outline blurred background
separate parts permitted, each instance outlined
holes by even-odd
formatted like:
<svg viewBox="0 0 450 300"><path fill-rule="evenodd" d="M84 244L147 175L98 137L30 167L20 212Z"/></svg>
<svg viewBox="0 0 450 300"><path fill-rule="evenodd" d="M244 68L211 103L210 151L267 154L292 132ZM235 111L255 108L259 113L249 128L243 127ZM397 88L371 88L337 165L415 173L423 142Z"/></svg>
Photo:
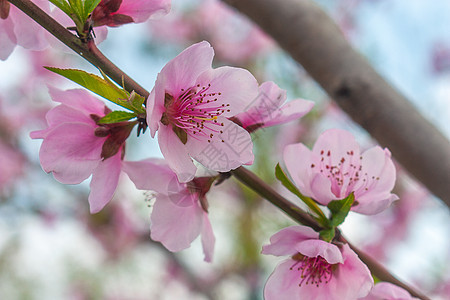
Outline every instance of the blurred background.
<svg viewBox="0 0 450 300"><path fill-rule="evenodd" d="M48 94L47 85L63 88L78 87L65 79L45 70L42 66L79 68L97 74L96 69L48 36L51 46L39 52L17 47L7 60L0 62L0 299L224 299L228 300L261 299L264 283L281 258L260 255L261 248L278 229L295 224L280 211L231 178L208 193L210 219L216 236L216 247L213 263L204 263L200 241L195 241L190 249L172 254L149 238L149 218L153 201L151 193L138 191L124 174L113 199L101 213L90 215L87 200L89 180L77 186L62 185L41 169L38 157L41 140L31 140L29 132L46 127L45 114L54 104ZM253 136L256 158L252 169L292 201L299 202L274 182L274 167L281 157L281 151L286 144L301 142L311 146L322 131L334 127L346 129L354 133L364 149L376 143L337 107L308 75L267 36L241 15L216 0L172 0L172 9L169 15L140 24L133 24L111 29L99 48L116 64L148 90L152 89L157 74L168 61L188 46L202 40L208 40L216 50L215 66L229 65L247 68L262 82L272 80L288 92L288 99L305 98L317 103L312 112L297 122L255 132ZM372 62L373 66L390 82L410 99L419 110L448 137L450 137L450 2L446 0L425 1L417 0L317 0L333 18L351 43ZM448 208L415 181L398 165L398 178L395 191L401 198L386 211L376 216L364 216L351 213L342 229L349 240L378 259L396 276L426 293L433 299L450 299L450 221ZM156 141L147 133L137 139L134 133L127 143L127 160L135 160L161 156Z"/></svg>

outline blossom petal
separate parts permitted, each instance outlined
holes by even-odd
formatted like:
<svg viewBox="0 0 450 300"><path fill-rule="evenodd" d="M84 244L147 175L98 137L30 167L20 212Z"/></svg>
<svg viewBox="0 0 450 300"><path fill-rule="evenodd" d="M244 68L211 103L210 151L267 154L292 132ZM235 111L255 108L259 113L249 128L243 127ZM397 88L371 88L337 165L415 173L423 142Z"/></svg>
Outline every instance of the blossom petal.
<svg viewBox="0 0 450 300"><path fill-rule="evenodd" d="M359 159L360 153L359 146L355 139L351 133L347 131L339 129L329 129L321 134L318 138L314 146L312 151L317 154L319 154L323 151L326 158L329 165L339 165L342 158L348 158L348 153L352 151L353 164L359 166Z"/></svg>
<svg viewBox="0 0 450 300"><path fill-rule="evenodd" d="M201 73L196 82L197 85L204 86L212 85L208 88L208 93L215 93L218 100L215 104L223 104L228 107L222 115L224 117L231 117L244 111L258 96L258 83L252 74L248 71L244 69L231 67L222 67L215 69L210 68Z"/></svg>
<svg viewBox="0 0 450 300"><path fill-rule="evenodd" d="M165 15L170 12L171 0L123 0L119 9L115 14L121 14L126 15L132 17L135 23L139 23L144 22L152 16L161 16Z"/></svg>
<svg viewBox="0 0 450 300"><path fill-rule="evenodd" d="M284 105L280 108L275 111L265 123L263 127L267 127L285 123L298 119L302 117L310 111L314 107L314 102L306 100L301 99L297 99L289 102Z"/></svg>
<svg viewBox="0 0 450 300"><path fill-rule="evenodd" d="M210 221L209 220L207 212L203 212L203 221L201 235L201 239L204 255L204 260L207 262L211 262L212 260L214 250L215 242L215 238Z"/></svg>
<svg viewBox="0 0 450 300"><path fill-rule="evenodd" d="M340 296L334 299L340 299L344 300L349 299L357 299L367 295L373 287L374 282L369 269L359 258L356 253L351 250L348 244L344 244L341 249L342 255L344 258L344 264L340 264L333 274L334 278L328 283L329 287L328 288L336 295Z"/></svg>
<svg viewBox="0 0 450 300"><path fill-rule="evenodd" d="M238 114L234 117L238 118L244 128L246 128L252 125L265 123L273 116L275 111L280 108L281 104L286 100L286 91L279 88L273 81L267 81L262 83L259 87L258 96L246 107L244 112Z"/></svg>
<svg viewBox="0 0 450 300"><path fill-rule="evenodd" d="M281 230L275 234L270 238L270 244L263 246L262 254L269 254L277 256L290 255L297 253L296 246L297 244L306 240L313 239L317 239L320 235L311 228L304 226L291 226Z"/></svg>
<svg viewBox="0 0 450 300"><path fill-rule="evenodd" d="M279 88L274 82L269 81L261 84L259 88L258 96L249 104L245 111L235 116L237 118L238 118L243 127L246 128L252 125L266 123L274 113L282 104L286 99L286 91Z"/></svg>
<svg viewBox="0 0 450 300"><path fill-rule="evenodd" d="M318 174L313 175L311 183L312 198L318 202L323 205L328 205L329 202L337 198L336 197L332 192L331 189L331 183L329 179L324 175L320 173L316 173Z"/></svg>
<svg viewBox="0 0 450 300"><path fill-rule="evenodd" d="M14 12L11 8L9 19L10 17L14 23L14 29L15 35L17 39L17 44L25 48L32 50L43 50L48 44L45 31L40 25L35 22L27 15L18 9L14 8ZM49 11L49 6L48 1L42 0L37 0L32 1L42 9L47 12Z"/></svg>
<svg viewBox="0 0 450 300"><path fill-rule="evenodd" d="M88 200L89 200L91 214L99 212L112 198L117 187L119 179L121 168L121 150L117 154L105 160L100 162L96 169L94 170L90 185L90 189L91 189Z"/></svg>
<svg viewBox="0 0 450 300"><path fill-rule="evenodd" d="M336 245L317 239L310 239L312 240L307 240L299 242L295 247L295 250L304 255L310 257L315 257L320 256L326 260L330 264L335 264L344 262L342 255L339 249Z"/></svg>
<svg viewBox="0 0 450 300"><path fill-rule="evenodd" d="M208 42L204 41L193 45L184 50L177 56L166 64L158 75L154 86L147 100L147 120L152 137L154 137L157 130L161 127L160 122L162 114L165 110L165 97L166 93L170 94L172 97L177 98L182 93L182 89L186 90L194 86L197 78L201 73L211 68L214 53L213 49Z"/></svg>
<svg viewBox="0 0 450 300"><path fill-rule="evenodd" d="M252 151L253 145L250 134L244 129L228 119L222 118L218 118L218 121L224 124L222 128L223 133L219 134L209 142L205 139L196 139L189 136L186 146L191 156L207 168L213 170L221 172L226 172L235 169L244 164L249 164L253 163L254 156ZM204 131L207 136L211 133L205 127Z"/></svg>
<svg viewBox="0 0 450 300"><path fill-rule="evenodd" d="M362 155L362 162L361 160L362 169L367 175L366 181L360 180L355 186L355 199L359 204L353 207L352 210L360 213L369 214L375 214L380 212L387 208L393 201L399 198L391 192L394 187L396 178L396 171L389 151L376 146L366 151Z"/></svg>
<svg viewBox="0 0 450 300"><path fill-rule="evenodd" d="M170 189L171 192L178 192L184 189L184 186L178 183L177 176L168 166L164 160L160 159L147 159L145 160L129 162L131 161L123 162L122 169L130 178L138 189L146 190L150 190L167 195Z"/></svg>
<svg viewBox="0 0 450 300"><path fill-rule="evenodd" d="M388 282L380 282L376 284L367 297L361 298L361 300L381 300L385 299L390 300L407 300L418 299L411 296L407 291L400 287Z"/></svg>
<svg viewBox="0 0 450 300"><path fill-rule="evenodd" d="M313 173L312 166L315 162L314 155L305 145L299 143L286 146L283 152L283 160L286 168L293 181L303 195L310 197L312 197L313 193L311 189L311 185L313 177Z"/></svg>
<svg viewBox="0 0 450 300"><path fill-rule="evenodd" d="M293 259L289 259L284 261L276 267L274 271L270 276L268 280L265 285L264 292L264 300L281 300L304 299L317 299L312 295L302 295L301 291L299 287L300 279L297 273L292 271L291 268L296 263Z"/></svg>
<svg viewBox="0 0 450 300"><path fill-rule="evenodd" d="M165 109L164 106L164 102L159 101L157 102L155 101L157 93L160 100L164 97L165 90L164 87L163 79L159 80L157 79L155 86L150 93L150 94L146 101L147 109L147 121L149 128L151 136L154 137L156 133L160 126L160 120Z"/></svg>
<svg viewBox="0 0 450 300"><path fill-rule="evenodd" d="M59 105L49 110L46 116L47 123L49 127L55 127L64 123L85 123L90 124L94 126L95 122L90 116L83 112L75 109L71 107L64 105Z"/></svg>
<svg viewBox="0 0 450 300"><path fill-rule="evenodd" d="M53 101L59 102L83 113L87 116L91 114L96 114L100 116L105 116L105 104L100 100L93 96L87 91L82 89L60 90L54 87L49 86L49 92L51 96Z"/></svg>
<svg viewBox="0 0 450 300"><path fill-rule="evenodd" d="M178 136L174 133L170 126L161 126L158 132L158 140L161 151L169 166L177 175L180 182L187 182L193 179L195 175L196 168L191 158L188 154L186 147L180 140Z"/></svg>
<svg viewBox="0 0 450 300"><path fill-rule="evenodd" d="M261 84L258 95L255 100L250 103L245 112L236 115L243 127L246 128L250 126L258 124L262 127L268 127L291 121L301 117L310 111L314 105L313 102L301 99L297 99L289 102L282 106L282 105L286 99L286 91L280 88L274 83L269 81Z"/></svg>
<svg viewBox="0 0 450 300"><path fill-rule="evenodd" d="M182 93L181 89L187 89L195 85L197 77L203 72L211 69L214 51L208 42L203 41L189 47L183 51L177 56L166 64L160 72L161 79L165 80L167 85L166 85L165 90L175 98ZM164 96L156 98L156 102L164 103Z"/></svg>
<svg viewBox="0 0 450 300"><path fill-rule="evenodd" d="M97 166L101 159L102 146L104 142L105 138L99 138L94 135L94 127L83 123L67 123L57 127L49 132L43 142L40 151L40 161L43 168L46 172L53 172L54 177L59 181L66 184L77 184L89 177L92 172Z"/></svg>
<svg viewBox="0 0 450 300"><path fill-rule="evenodd" d="M156 241L160 241L169 251L176 252L188 248L193 240L199 235L202 229L203 215L203 209L198 205L192 205L188 207L180 207L175 205L166 195L158 194L155 202L151 216L151 238ZM191 197L191 194L186 193L186 197Z"/></svg>
<svg viewBox="0 0 450 300"><path fill-rule="evenodd" d="M0 60L6 60L13 51L16 46L17 42L16 35L15 37L14 30L14 24L11 18L1 19L0 17L0 39L1 43L0 52Z"/></svg>

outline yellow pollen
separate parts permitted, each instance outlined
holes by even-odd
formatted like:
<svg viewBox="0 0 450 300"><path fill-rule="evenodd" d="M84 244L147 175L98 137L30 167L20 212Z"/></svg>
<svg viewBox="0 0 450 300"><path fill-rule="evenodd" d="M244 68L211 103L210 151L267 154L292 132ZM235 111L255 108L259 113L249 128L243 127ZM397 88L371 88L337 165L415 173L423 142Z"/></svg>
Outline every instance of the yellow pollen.
<svg viewBox="0 0 450 300"><path fill-rule="evenodd" d="M206 121L216 120L217 118L217 116L212 116L212 118L208 118L198 117L197 116L193 118Z"/></svg>

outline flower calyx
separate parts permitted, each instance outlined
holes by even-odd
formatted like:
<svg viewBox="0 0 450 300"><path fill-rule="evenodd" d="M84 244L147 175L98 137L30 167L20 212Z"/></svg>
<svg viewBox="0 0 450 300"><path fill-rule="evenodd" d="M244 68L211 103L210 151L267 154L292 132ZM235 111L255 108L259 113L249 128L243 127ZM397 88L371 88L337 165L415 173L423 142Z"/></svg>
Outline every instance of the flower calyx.
<svg viewBox="0 0 450 300"><path fill-rule="evenodd" d="M97 6L92 13L92 17L93 23L95 27L100 26L106 25L112 27L114 27L134 22L133 18L127 15L119 14L116 13L119 9L122 3L122 0L102 0Z"/></svg>
<svg viewBox="0 0 450 300"><path fill-rule="evenodd" d="M202 207L205 212L208 212L208 209L209 205L206 198L206 194L210 189L213 183L217 178L217 176L209 177L211 176L207 177L197 177L188 183L187 184L188 189L192 194L196 193L198 194L200 203Z"/></svg>
<svg viewBox="0 0 450 300"><path fill-rule="evenodd" d="M10 3L6 0L0 0L0 19L6 19L9 15L10 7Z"/></svg>
<svg viewBox="0 0 450 300"><path fill-rule="evenodd" d="M103 145L101 155L102 159L104 160L113 156L124 146L126 141L135 125L138 124L138 121L128 122L122 122L106 124L98 124L98 121L102 118L98 115L90 114L91 118L99 125L94 132L95 136L100 137L107 137ZM122 158L124 154L124 150L122 156Z"/></svg>

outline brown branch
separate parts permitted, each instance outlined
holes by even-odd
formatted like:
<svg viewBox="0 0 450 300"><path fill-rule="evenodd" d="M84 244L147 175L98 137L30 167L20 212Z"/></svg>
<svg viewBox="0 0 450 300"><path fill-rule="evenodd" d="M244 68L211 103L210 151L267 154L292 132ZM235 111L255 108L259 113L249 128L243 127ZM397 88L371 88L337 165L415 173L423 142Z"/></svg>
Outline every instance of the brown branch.
<svg viewBox="0 0 450 300"><path fill-rule="evenodd" d="M96 67L100 69L120 86L124 83L124 88L130 92L134 90L139 94L145 97L148 97L149 93L131 78L116 66L100 52L93 41L83 42L76 36L71 33L32 2L28 0L7 0L17 7L33 19L44 28L59 40Z"/></svg>
<svg viewBox="0 0 450 300"><path fill-rule="evenodd" d="M389 282L394 284L408 291L412 296L417 297L424 300L430 300L430 298L413 288L399 280L394 276L382 265L376 260L372 257L366 253L360 250L356 247L350 243L342 236L340 236L339 240L344 243L348 243L350 247L366 265L367 265L371 272L373 274L381 281Z"/></svg>
<svg viewBox="0 0 450 300"><path fill-rule="evenodd" d="M299 223L310 227L317 231L322 229L315 220L300 208L277 193L273 188L268 185L252 172L242 166L231 172L236 178L264 198L282 210L295 221ZM403 288L409 292L413 296L425 300L429 300L429 298L408 285L399 280L394 276L384 267L370 256L349 243L338 231L338 238L340 242L347 243L355 252L359 257L369 268L372 274L381 280L384 281L390 282Z"/></svg>
<svg viewBox="0 0 450 300"><path fill-rule="evenodd" d="M252 172L242 166L230 172L236 177L236 178L254 191L261 196L279 208L283 211L289 216L293 219L302 224L312 228L317 231L319 231L322 229L318 223L307 213L283 197L279 194L270 186Z"/></svg>
<svg viewBox="0 0 450 300"><path fill-rule="evenodd" d="M395 158L433 193L450 206L450 143L441 133L419 114L407 99L385 81L360 54L353 50L331 18L316 4L310 0L222 0L248 16L279 43L325 90L352 119L363 127L382 145L389 147Z"/></svg>

